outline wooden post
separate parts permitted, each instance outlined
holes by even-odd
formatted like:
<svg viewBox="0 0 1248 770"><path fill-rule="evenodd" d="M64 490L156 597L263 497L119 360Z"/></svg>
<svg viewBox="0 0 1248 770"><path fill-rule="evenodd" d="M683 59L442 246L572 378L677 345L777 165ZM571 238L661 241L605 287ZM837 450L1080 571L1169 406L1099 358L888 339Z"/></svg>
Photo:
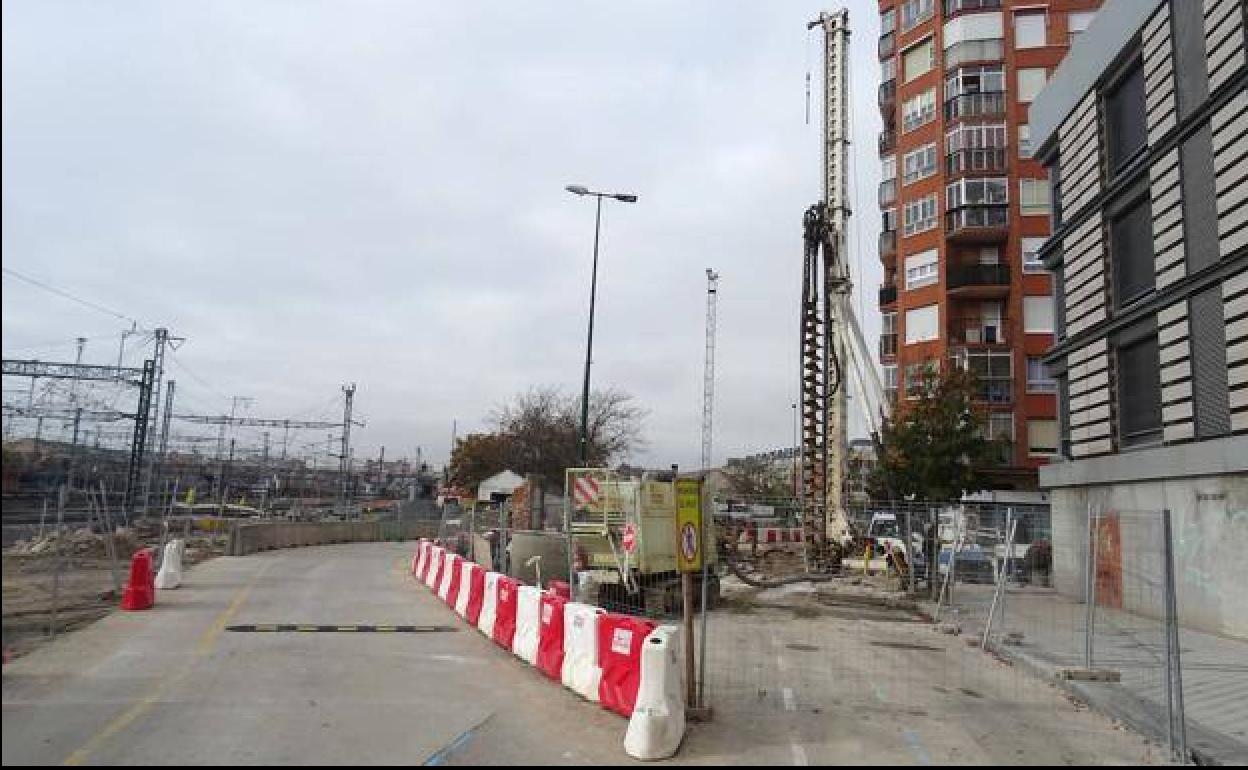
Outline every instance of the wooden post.
<svg viewBox="0 0 1248 770"><path fill-rule="evenodd" d="M694 584L693 573L686 571L681 573L685 656L686 707L691 709L697 707L696 696L696 671L694 625Z"/></svg>

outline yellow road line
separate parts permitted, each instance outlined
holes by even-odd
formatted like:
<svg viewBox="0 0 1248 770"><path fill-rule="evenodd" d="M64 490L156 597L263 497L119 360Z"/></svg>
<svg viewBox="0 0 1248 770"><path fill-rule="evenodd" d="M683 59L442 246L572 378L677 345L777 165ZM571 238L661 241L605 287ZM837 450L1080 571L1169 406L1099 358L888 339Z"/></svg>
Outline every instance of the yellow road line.
<svg viewBox="0 0 1248 770"><path fill-rule="evenodd" d="M167 691L186 677L190 670L189 665L168 678L164 679L133 705L90 738L82 747L70 754L62 764L68 766L80 766L109 740L149 711L164 695ZM246 587L241 589L229 606L221 613L213 624L201 637L196 648L195 655L200 658L210 653L216 640L246 600L256 582L267 569L267 564Z"/></svg>

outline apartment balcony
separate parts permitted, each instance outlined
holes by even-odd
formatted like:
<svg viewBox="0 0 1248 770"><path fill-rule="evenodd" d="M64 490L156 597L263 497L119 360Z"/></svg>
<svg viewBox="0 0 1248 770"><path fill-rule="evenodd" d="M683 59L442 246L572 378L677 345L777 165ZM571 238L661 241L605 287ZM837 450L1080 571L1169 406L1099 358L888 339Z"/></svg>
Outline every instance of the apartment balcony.
<svg viewBox="0 0 1248 770"><path fill-rule="evenodd" d="M891 117L895 110L896 93L897 87L896 79L892 79L881 84L878 90L878 100L880 109L886 120Z"/></svg>
<svg viewBox="0 0 1248 770"><path fill-rule="evenodd" d="M1010 270L1007 264L997 264L981 265L950 265L946 273L946 286L950 297L974 299L1000 299L1007 296L1010 288Z"/></svg>
<svg viewBox="0 0 1248 770"><path fill-rule="evenodd" d="M1002 6L1001 0L944 0L944 16L947 18L961 13L1000 10Z"/></svg>
<svg viewBox="0 0 1248 770"><path fill-rule="evenodd" d="M894 304L897 300L898 292L896 285L886 285L879 287L878 304L882 307Z"/></svg>
<svg viewBox="0 0 1248 770"><path fill-rule="evenodd" d="M974 394L974 399L979 402L998 405L1011 403L1013 399L1013 385L1014 381L1012 376L992 376L982 375L976 378L976 386Z"/></svg>
<svg viewBox="0 0 1248 770"><path fill-rule="evenodd" d="M896 356L898 351L898 335L895 333L881 333L879 341L879 354L881 359L891 358Z"/></svg>
<svg viewBox="0 0 1248 770"><path fill-rule="evenodd" d="M878 58L882 59L892 55L896 47L896 32L894 31L881 35L878 42Z"/></svg>
<svg viewBox="0 0 1248 770"><path fill-rule="evenodd" d="M896 257L897 245L897 234L896 230L885 230L880 233L879 242L879 251L881 260L885 261Z"/></svg>
<svg viewBox="0 0 1248 770"><path fill-rule="evenodd" d="M897 180L895 178L881 181L878 190L878 202L881 207L889 206L896 201L897 189Z"/></svg>
<svg viewBox="0 0 1248 770"><path fill-rule="evenodd" d="M951 319L948 336L950 344L971 347L1008 346L1007 333L1008 319L977 317L960 317Z"/></svg>
<svg viewBox="0 0 1248 770"><path fill-rule="evenodd" d="M896 149L896 130L887 129L880 132L879 139L879 153L881 156L891 154Z"/></svg>
<svg viewBox="0 0 1248 770"><path fill-rule="evenodd" d="M945 120L955 120L969 118L980 118L1001 117L1005 115L1007 101L1005 92L997 91L964 94L947 99L944 103Z"/></svg>
<svg viewBox="0 0 1248 770"><path fill-rule="evenodd" d="M946 238L951 241L965 243L1000 243L1008 237L1008 204L993 204L991 205L968 205L955 208L946 212Z"/></svg>
<svg viewBox="0 0 1248 770"><path fill-rule="evenodd" d="M998 438L993 441L993 448L991 459L994 464L999 467L1012 467L1014 464L1014 450L1015 442L1007 438Z"/></svg>
<svg viewBox="0 0 1248 770"><path fill-rule="evenodd" d="M1008 154L1006 148L972 148L955 151L946 155L946 170L948 175L954 176L963 174L1006 173L1008 169Z"/></svg>

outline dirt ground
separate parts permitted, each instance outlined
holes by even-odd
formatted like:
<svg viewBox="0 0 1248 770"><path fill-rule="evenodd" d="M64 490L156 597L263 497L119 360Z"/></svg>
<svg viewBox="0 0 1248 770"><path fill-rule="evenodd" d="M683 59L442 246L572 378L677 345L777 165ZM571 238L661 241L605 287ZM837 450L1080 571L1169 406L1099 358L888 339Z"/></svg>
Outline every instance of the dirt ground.
<svg viewBox="0 0 1248 770"><path fill-rule="evenodd" d="M53 634L70 632L90 624L117 608L128 574L131 557L139 548L160 547L159 528L138 523L134 529L120 529L114 537L115 561L104 536L85 529L69 531L59 538L54 535L16 543L3 551L2 590L2 643L6 660L24 655L52 638ZM192 532L187 541L185 566L190 566L224 553L227 537Z"/></svg>

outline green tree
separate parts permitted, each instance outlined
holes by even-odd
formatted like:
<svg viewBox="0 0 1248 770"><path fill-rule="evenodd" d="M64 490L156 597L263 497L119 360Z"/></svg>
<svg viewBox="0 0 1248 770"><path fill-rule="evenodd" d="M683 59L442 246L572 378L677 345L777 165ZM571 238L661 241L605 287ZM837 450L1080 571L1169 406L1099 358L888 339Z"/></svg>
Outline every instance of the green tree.
<svg viewBox="0 0 1248 770"><path fill-rule="evenodd" d="M949 366L944 372L925 371L919 398L905 402L904 411L884 424L877 442L878 460L867 483L874 498L910 498L930 500L951 500L988 487L987 470L999 463L1006 439L986 437L986 415L974 400L979 385L974 374Z"/></svg>
<svg viewBox="0 0 1248 770"><path fill-rule="evenodd" d="M757 456L731 460L725 465L723 472L733 494L748 497L768 497L773 498L792 497L791 473L782 472L766 459Z"/></svg>
<svg viewBox="0 0 1248 770"><path fill-rule="evenodd" d="M469 435L458 442L452 453L450 468L452 477L463 486L475 486L487 477L506 469L522 474L541 474L552 487L562 487L565 469L580 466L580 398L549 385L519 393L495 409L489 418L493 431ZM643 444L641 425L646 413L628 393L612 388L591 392L588 419L589 466L603 467L624 458Z"/></svg>

